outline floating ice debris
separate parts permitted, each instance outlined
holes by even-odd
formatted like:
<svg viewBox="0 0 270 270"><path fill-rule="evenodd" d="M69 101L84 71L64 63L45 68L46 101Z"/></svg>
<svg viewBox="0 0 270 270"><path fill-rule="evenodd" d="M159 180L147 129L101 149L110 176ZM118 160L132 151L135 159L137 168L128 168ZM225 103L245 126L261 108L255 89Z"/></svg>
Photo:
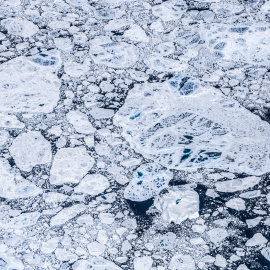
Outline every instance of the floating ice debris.
<svg viewBox="0 0 270 270"><path fill-rule="evenodd" d="M169 180L171 180L173 176L171 172L165 170L159 165L154 163L142 164L134 173L133 177L129 184L126 188L124 192L124 197L132 201L144 201L153 197L159 194L159 192L168 186Z"/></svg>
<svg viewBox="0 0 270 270"><path fill-rule="evenodd" d="M173 256L173 257L170 262L168 270L195 270L196 268L194 260L192 257L192 256L184 254L180 254Z"/></svg>
<svg viewBox="0 0 270 270"><path fill-rule="evenodd" d="M270 247L267 247L261 250L261 254L269 261L270 261Z"/></svg>
<svg viewBox="0 0 270 270"><path fill-rule="evenodd" d="M86 206L83 204L79 204L66 208L65 208L58 213L53 217L52 217L50 222L51 226L58 226L62 225L71 219L75 217L86 209Z"/></svg>
<svg viewBox="0 0 270 270"><path fill-rule="evenodd" d="M66 62L64 68L66 73L71 76L75 77L79 77L84 74L89 70L89 63L86 62L82 64L74 62Z"/></svg>
<svg viewBox="0 0 270 270"><path fill-rule="evenodd" d="M218 182L215 184L217 191L222 192L234 192L247 189L253 187L259 183L261 178L252 176L252 177L239 178L231 180L224 181L222 182Z"/></svg>
<svg viewBox="0 0 270 270"><path fill-rule="evenodd" d="M42 136L40 132L36 131L29 131L31 132L23 133L15 138L12 144L9 149L11 155L14 159L16 164L21 170L26 171L30 171L35 165L42 164L50 163L52 158L51 146L49 142Z"/></svg>
<svg viewBox="0 0 270 270"><path fill-rule="evenodd" d="M43 192L41 188L37 187L36 185L24 179L19 175L16 175L12 173L11 168L7 160L1 158L0 161L1 182L0 189L0 197L12 200L13 199L25 198L39 195ZM15 179L18 178L20 179Z"/></svg>
<svg viewBox="0 0 270 270"><path fill-rule="evenodd" d="M68 121L70 122L78 133L89 134L91 134L95 132L95 129L89 121L87 115L77 110L78 111L69 111L66 116Z"/></svg>
<svg viewBox="0 0 270 270"><path fill-rule="evenodd" d="M4 130L0 130L0 147L5 145L9 137L9 135L8 131Z"/></svg>
<svg viewBox="0 0 270 270"><path fill-rule="evenodd" d="M226 206L229 208L239 211L247 209L246 208L245 201L243 199L239 198L233 198L235 199L230 199L227 203L226 201Z"/></svg>
<svg viewBox="0 0 270 270"><path fill-rule="evenodd" d="M152 159L171 169L183 169L203 167L224 169L234 172L244 172L248 174L259 175L268 171L270 164L270 147L268 142L270 134L270 127L268 123L259 120L258 116L251 113L238 104L235 100L225 96L215 89L198 87L196 80L187 78L187 82L181 77L177 77L171 81L163 83L140 84L130 90L124 105L116 114L114 118L114 123L123 128L123 135L133 148L147 158ZM182 93L178 92L182 85L188 87ZM257 153L250 158L250 152Z"/></svg>
<svg viewBox="0 0 270 270"><path fill-rule="evenodd" d="M59 237L54 237L47 241L42 243L41 249L42 253L49 254L51 254L58 246L59 241Z"/></svg>
<svg viewBox="0 0 270 270"><path fill-rule="evenodd" d="M112 118L110 117L114 116L114 110L101 108L94 108L90 110L90 113L92 117L98 120L99 119L108 118Z"/></svg>
<svg viewBox="0 0 270 270"><path fill-rule="evenodd" d="M169 222L173 222L179 224L187 219L193 219L199 217L199 196L197 192L192 190L181 190L177 191L169 190L169 192L156 198L154 204L157 209L161 211L161 217L165 220Z"/></svg>
<svg viewBox="0 0 270 270"><path fill-rule="evenodd" d="M93 39L90 43L90 51L91 56L96 64L101 64L114 68L126 68L132 66L136 62L138 58L138 54L137 49L134 45L124 42L114 42L108 37L104 36L100 36Z"/></svg>
<svg viewBox="0 0 270 270"><path fill-rule="evenodd" d="M54 157L52 165L50 179L50 183L56 185L61 185L65 183L79 183L82 178L84 177L94 164L94 159L88 155L84 147L77 147L75 148L63 148L59 150Z"/></svg>
<svg viewBox="0 0 270 270"><path fill-rule="evenodd" d="M212 243L217 244L221 242L229 235L227 231L225 229L219 228L215 228L210 230L207 232L207 234L209 237Z"/></svg>
<svg viewBox="0 0 270 270"><path fill-rule="evenodd" d="M136 25L132 25L126 32L125 30L124 37L125 37L132 41L136 43L137 42L149 42L149 39L145 32L140 26Z"/></svg>
<svg viewBox="0 0 270 270"><path fill-rule="evenodd" d="M56 105L59 98L60 90L59 92L60 83L57 75L53 73L53 70L48 70L41 62L35 63L34 59L40 59L38 58L28 59L25 57L18 57L1 65L0 66L0 111L5 112L21 112L44 113L50 113Z"/></svg>
<svg viewBox="0 0 270 270"><path fill-rule="evenodd" d="M247 241L245 245L248 246L259 246L263 245L269 241L260 233L255 233L252 238Z"/></svg>
<svg viewBox="0 0 270 270"><path fill-rule="evenodd" d="M121 268L112 262L105 259L101 257L94 257L88 260L84 260L82 259L77 261L72 267L73 270L92 269L90 268L96 269L100 269L100 270L104 269L111 270L122 270L122 268Z"/></svg>
<svg viewBox="0 0 270 270"><path fill-rule="evenodd" d="M95 256L99 256L103 254L106 248L106 246L96 241L94 242L92 242L87 245L88 250L90 254L90 255Z"/></svg>
<svg viewBox="0 0 270 270"><path fill-rule="evenodd" d="M34 55L28 58L29 59L35 63L47 69L51 70L55 70L59 68L61 63L60 53L56 50L52 50L48 51L44 51L40 53Z"/></svg>
<svg viewBox="0 0 270 270"><path fill-rule="evenodd" d="M95 196L104 192L110 185L110 184L107 178L104 176L100 174L88 174L83 178L77 187L75 187L74 192L77 193L81 193L88 194L94 196Z"/></svg>
<svg viewBox="0 0 270 270"><path fill-rule="evenodd" d="M30 21L19 18L9 18L1 21L1 25L7 29L9 34L16 35L26 38L28 38L35 34L40 29L35 24Z"/></svg>

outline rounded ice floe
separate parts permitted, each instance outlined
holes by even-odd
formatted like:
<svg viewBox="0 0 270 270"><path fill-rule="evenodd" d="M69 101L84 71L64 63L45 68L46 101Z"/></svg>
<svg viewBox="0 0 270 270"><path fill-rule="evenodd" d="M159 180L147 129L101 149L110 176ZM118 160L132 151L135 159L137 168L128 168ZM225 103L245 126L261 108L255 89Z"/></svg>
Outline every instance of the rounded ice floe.
<svg viewBox="0 0 270 270"><path fill-rule="evenodd" d="M148 256L143 256L145 257L139 257L134 259L134 270L150 270L152 266L153 262L153 259L152 258Z"/></svg>
<svg viewBox="0 0 270 270"><path fill-rule="evenodd" d="M269 143L270 129L269 124L247 110L232 98L225 96L218 90L211 88L201 88L197 80L181 74L177 75L165 83L149 83L139 84L130 90L124 104L114 116L114 124L123 128L122 134L134 150L140 153L145 157L153 160L170 169L194 169L200 167L215 168L254 175L258 175L268 172L270 167L270 147Z"/></svg>
<svg viewBox="0 0 270 270"><path fill-rule="evenodd" d="M216 228L209 230L207 233L207 234L209 237L211 242L214 242L212 243L217 244L221 242L227 237L229 236L228 232L225 229L221 228Z"/></svg>
<svg viewBox="0 0 270 270"><path fill-rule="evenodd" d="M63 148L59 150L54 157L52 166L50 174L50 183L56 185L61 185L65 183L79 183L82 178L84 177L94 164L94 159L88 155L87 151L86 151L85 147L77 147L75 148Z"/></svg>
<svg viewBox="0 0 270 270"><path fill-rule="evenodd" d="M1 159L0 160L1 184L0 189L0 197L2 197L10 200L14 199L25 198L39 195L43 192L41 188L38 187L32 183L24 179L19 175L18 174L14 174L7 160Z"/></svg>
<svg viewBox="0 0 270 270"><path fill-rule="evenodd" d="M245 245L250 247L251 246L259 246L263 245L269 241L260 233L255 233L252 238L247 241Z"/></svg>
<svg viewBox="0 0 270 270"><path fill-rule="evenodd" d="M90 49L89 51L91 56L96 64L106 65L106 66L114 68L127 68L131 66L136 62L138 58L138 54L137 49L134 45L124 42L113 42L109 37L103 36L99 36L101 37L97 37L90 41Z"/></svg>
<svg viewBox="0 0 270 270"><path fill-rule="evenodd" d="M59 99L59 94L60 82L57 76L52 70L48 70L45 62L51 62L50 57L46 60L42 59L38 56L33 56L32 58L18 57L0 65L0 111L13 113L18 112L45 113L51 112L56 105Z"/></svg>
<svg viewBox="0 0 270 270"><path fill-rule="evenodd" d="M191 255L179 254L174 256L173 256L170 262L168 270L196 270L196 268L194 260Z"/></svg>
<svg viewBox="0 0 270 270"><path fill-rule="evenodd" d="M232 198L234 199L230 199L227 203L226 201L226 206L229 208L239 211L244 210L246 209L245 202L243 199L239 198Z"/></svg>
<svg viewBox="0 0 270 270"><path fill-rule="evenodd" d="M259 177L251 176L252 177L240 178L234 179L221 182L218 182L215 184L217 191L222 192L234 192L247 189L253 187L259 183L260 182L260 178Z"/></svg>
<svg viewBox="0 0 270 270"><path fill-rule="evenodd" d="M89 134L91 134L95 132L95 129L89 121L88 116L85 114L77 110L78 111L69 111L66 116L68 121L70 122L78 133Z"/></svg>
<svg viewBox="0 0 270 270"><path fill-rule="evenodd" d="M11 255L7 253L6 254L2 253L0 253L0 265L1 269L8 269L21 270L25 269L23 264L22 261Z"/></svg>
<svg viewBox="0 0 270 270"><path fill-rule="evenodd" d="M106 246L97 242L96 240L95 242L89 243L87 246L88 250L90 254L90 255L94 256L98 256L103 254L106 248Z"/></svg>
<svg viewBox="0 0 270 270"><path fill-rule="evenodd" d="M75 62L66 62L64 65L65 72L69 75L75 77L79 77L84 74L89 70L89 66L88 63L84 63L82 64Z"/></svg>
<svg viewBox="0 0 270 270"><path fill-rule="evenodd" d="M136 43L137 42L149 42L149 39L145 32L140 26L136 25L132 25L129 29L125 31L124 36L126 38L127 38Z"/></svg>
<svg viewBox="0 0 270 270"><path fill-rule="evenodd" d="M9 149L11 155L14 159L16 164L21 170L26 171L30 171L35 166L39 164L45 164L51 162L52 155L50 143L43 137L39 131L29 131L31 132L23 133L15 138L12 144Z"/></svg>
<svg viewBox="0 0 270 270"><path fill-rule="evenodd" d="M174 1L163 2L162 4L153 6L152 11L153 15L160 18L164 21L169 21L174 20L172 21L179 20L185 12L187 8L185 1L181 0L172 0Z"/></svg>
<svg viewBox="0 0 270 270"><path fill-rule="evenodd" d="M88 194L94 196L98 195L104 192L110 185L110 184L107 178L104 176L100 174L89 174L85 176L77 187L75 187L74 192L77 193L81 193Z"/></svg>
<svg viewBox="0 0 270 270"><path fill-rule="evenodd" d="M16 35L20 36L24 38L28 38L35 34L39 29L35 24L30 21L19 18L9 18L1 21L1 25L6 28L9 34Z"/></svg>
<svg viewBox="0 0 270 270"><path fill-rule="evenodd" d="M93 257L92 259L86 260L81 259L76 262L72 267L73 270L79 270L94 269L98 269L115 270L122 270L122 269L112 262L105 259L101 257Z"/></svg>
<svg viewBox="0 0 270 270"><path fill-rule="evenodd" d="M160 165L153 163L149 163L141 165L134 173L133 177L129 184L126 188L124 192L124 198L134 201L144 201L149 199L159 194L161 190L167 187L170 180L172 179L173 175L172 173L163 169Z"/></svg>
<svg viewBox="0 0 270 270"><path fill-rule="evenodd" d="M199 196L197 192L193 190L179 190L177 191L169 190L169 192L163 195L156 198L154 202L155 207L161 212L161 217L165 220L169 222L173 222L179 224L187 219L193 219L199 217Z"/></svg>

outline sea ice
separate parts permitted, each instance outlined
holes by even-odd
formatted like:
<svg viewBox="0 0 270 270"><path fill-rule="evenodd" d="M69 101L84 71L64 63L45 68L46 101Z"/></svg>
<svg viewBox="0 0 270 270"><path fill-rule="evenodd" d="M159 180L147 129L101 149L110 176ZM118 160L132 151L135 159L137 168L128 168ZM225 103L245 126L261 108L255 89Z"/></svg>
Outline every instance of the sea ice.
<svg viewBox="0 0 270 270"><path fill-rule="evenodd" d="M50 163L52 158L51 146L49 142L43 137L39 131L29 131L31 132L23 133L15 138L12 144L9 149L11 155L14 159L16 164L21 170L26 171L30 171L35 166L39 164L43 164Z"/></svg>
<svg viewBox="0 0 270 270"><path fill-rule="evenodd" d="M270 125L264 121L260 121L258 117L239 105L237 101L225 96L218 90L211 88L203 88L198 86L198 82L188 76L184 77L178 75L167 82L161 83L146 83L138 85L130 90L124 104L116 114L114 118L114 124L123 128L123 135L133 148L145 157L156 161L170 169L189 169L201 167L212 168L217 168L234 172L244 172L248 174L259 175L268 171L270 164L270 149L268 141L270 134ZM254 153L251 158L250 153Z"/></svg>
<svg viewBox="0 0 270 270"><path fill-rule="evenodd" d="M77 204L70 207L65 208L58 213L54 216L52 217L50 222L51 226L58 226L62 225L71 219L75 217L86 209L86 206L83 204Z"/></svg>
<svg viewBox="0 0 270 270"><path fill-rule="evenodd" d="M94 164L94 159L88 155L87 151L86 151L85 147L78 147L74 148L63 148L59 150L54 157L50 177L50 183L56 185L61 185L65 183L79 183L82 178L84 177Z"/></svg>
<svg viewBox="0 0 270 270"><path fill-rule="evenodd" d="M104 176L100 174L88 174L82 179L78 186L75 187L74 192L77 193L81 193L88 194L92 196L95 196L100 194L104 192L110 185L110 184L107 178Z"/></svg>
<svg viewBox="0 0 270 270"><path fill-rule="evenodd" d="M8 269L19 270L25 270L24 265L21 260L20 260L13 256L8 254L9 253L3 254L5 253L0 253L0 265L1 269L6 270L4 269L10 270Z"/></svg>
<svg viewBox="0 0 270 270"><path fill-rule="evenodd" d="M217 244L221 242L229 235L227 231L225 229L221 228L216 228L209 230L207 233L212 243Z"/></svg>
<svg viewBox="0 0 270 270"><path fill-rule="evenodd" d="M199 196L197 192L192 190L180 190L176 191L170 190L168 191L170 192L160 196L155 199L154 204L157 209L161 211L161 216L164 220L178 224L189 218L190 219L199 218Z"/></svg>
<svg viewBox="0 0 270 270"><path fill-rule="evenodd" d="M134 270L142 270L142 269L146 270L150 270L152 266L153 263L153 259L152 258L148 256L143 256L145 257L139 257L134 259Z"/></svg>
<svg viewBox="0 0 270 270"><path fill-rule="evenodd" d="M60 82L53 70L44 65L44 61L51 61L47 59L42 62L38 56L28 58L21 56L4 63L0 65L0 71L1 75L0 80L0 111L13 113L18 112L45 113L51 112L58 103L60 91L59 92Z"/></svg>
<svg viewBox="0 0 270 270"><path fill-rule="evenodd" d="M196 268L194 260L191 255L179 254L174 256L173 257L170 262L168 270L195 270Z"/></svg>
<svg viewBox="0 0 270 270"><path fill-rule="evenodd" d="M94 257L88 260L84 260L82 259L77 261L72 267L73 270L78 270L91 269L104 270L102 269L111 270L122 270L122 268L121 268L112 262L105 259L101 257Z"/></svg>
<svg viewBox="0 0 270 270"><path fill-rule="evenodd" d="M134 201L144 201L149 199L159 194L160 191L168 186L169 181L171 180L173 176L171 172L164 170L160 165L153 163L149 163L141 165L134 173L133 177L129 184L126 188L124 192L124 198Z"/></svg>

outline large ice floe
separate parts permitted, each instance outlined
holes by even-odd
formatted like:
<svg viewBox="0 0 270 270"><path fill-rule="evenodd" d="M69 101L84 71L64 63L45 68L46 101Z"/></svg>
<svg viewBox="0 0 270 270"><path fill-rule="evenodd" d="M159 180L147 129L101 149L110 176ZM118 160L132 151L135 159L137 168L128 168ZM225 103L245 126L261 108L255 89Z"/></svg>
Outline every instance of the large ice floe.
<svg viewBox="0 0 270 270"><path fill-rule="evenodd" d="M255 175L259 175L268 171L270 166L270 148L269 144L270 126L265 122L259 121L258 117L239 105L237 101L225 96L215 89L201 87L196 79L182 75L176 75L167 82L150 84L146 83L136 86L129 92L124 105L117 113L114 118L114 123L123 128L123 135L134 149L146 157L154 160L171 169L185 169L202 167L223 169L235 172L243 172Z"/></svg>
<svg viewBox="0 0 270 270"><path fill-rule="evenodd" d="M51 52L42 53L29 57L18 57L5 63L0 66L1 77L0 78L0 111L13 113L18 112L45 113L51 112L56 105L59 99L60 89L60 82L55 72L59 66L60 61L59 54L55 51Z"/></svg>

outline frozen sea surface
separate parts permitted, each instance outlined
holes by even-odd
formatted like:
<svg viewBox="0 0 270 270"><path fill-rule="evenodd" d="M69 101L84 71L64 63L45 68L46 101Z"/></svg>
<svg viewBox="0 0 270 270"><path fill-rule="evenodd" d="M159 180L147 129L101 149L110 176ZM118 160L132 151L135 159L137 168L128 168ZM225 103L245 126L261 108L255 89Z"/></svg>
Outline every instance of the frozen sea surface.
<svg viewBox="0 0 270 270"><path fill-rule="evenodd" d="M201 0L195 1L173 0L56 0L46 1L0 0L0 269L5 270L121 270L270 270L270 138L270 2L263 0Z"/></svg>

